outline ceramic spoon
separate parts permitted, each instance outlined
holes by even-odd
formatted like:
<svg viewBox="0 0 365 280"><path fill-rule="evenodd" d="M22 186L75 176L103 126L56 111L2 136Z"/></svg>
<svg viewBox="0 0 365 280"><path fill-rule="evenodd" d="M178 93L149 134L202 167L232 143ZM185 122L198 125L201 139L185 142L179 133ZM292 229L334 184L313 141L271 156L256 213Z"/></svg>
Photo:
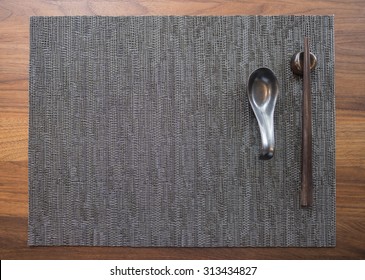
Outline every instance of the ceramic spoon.
<svg viewBox="0 0 365 280"><path fill-rule="evenodd" d="M274 154L275 145L274 130L274 111L276 102L279 92L279 88L277 79L274 73L269 68L259 68L250 75L247 85L249 101L256 117L259 127L261 136L262 146L260 157L260 159L271 159Z"/></svg>

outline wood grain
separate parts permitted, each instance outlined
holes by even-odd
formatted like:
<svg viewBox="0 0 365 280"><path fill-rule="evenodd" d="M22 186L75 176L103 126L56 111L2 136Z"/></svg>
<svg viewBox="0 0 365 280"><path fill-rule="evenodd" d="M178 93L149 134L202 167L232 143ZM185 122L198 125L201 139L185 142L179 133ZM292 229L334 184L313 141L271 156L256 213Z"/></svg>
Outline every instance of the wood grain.
<svg viewBox="0 0 365 280"><path fill-rule="evenodd" d="M294 0L269 1L259 0L199 0L195 1L161 0L154 1L142 0L91 0L87 1L53 0L34 0L30 1L12 0L0 0L0 255L1 259L365 259L365 153L361 152L365 145L365 47L365 0L330 0L326 1L304 0L299 2ZM336 124L337 128L336 143L337 199L337 248L186 248L113 248L91 247L27 247L27 225L28 203L27 176L28 102L29 21L29 17L35 15L221 15L236 15L239 14L277 15L282 14L335 14L336 88Z"/></svg>

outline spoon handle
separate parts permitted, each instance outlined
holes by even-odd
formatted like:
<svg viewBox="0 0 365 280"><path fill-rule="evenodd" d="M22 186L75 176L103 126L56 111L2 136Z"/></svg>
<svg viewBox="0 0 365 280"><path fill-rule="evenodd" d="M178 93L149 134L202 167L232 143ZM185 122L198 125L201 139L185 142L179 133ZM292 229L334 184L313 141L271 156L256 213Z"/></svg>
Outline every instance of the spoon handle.
<svg viewBox="0 0 365 280"><path fill-rule="evenodd" d="M261 140L262 144L261 153L259 158L265 160L271 159L273 157L274 153L275 146L274 127L274 122L273 118L274 118L273 112L269 116L269 117L260 112L260 113L256 115L260 130Z"/></svg>
<svg viewBox="0 0 365 280"><path fill-rule="evenodd" d="M313 200L313 190L312 167L312 118L311 109L310 68L310 62L309 41L308 37L304 37L304 48L303 83L303 104L302 127L302 184L301 189L300 202L302 207L308 207L312 206Z"/></svg>

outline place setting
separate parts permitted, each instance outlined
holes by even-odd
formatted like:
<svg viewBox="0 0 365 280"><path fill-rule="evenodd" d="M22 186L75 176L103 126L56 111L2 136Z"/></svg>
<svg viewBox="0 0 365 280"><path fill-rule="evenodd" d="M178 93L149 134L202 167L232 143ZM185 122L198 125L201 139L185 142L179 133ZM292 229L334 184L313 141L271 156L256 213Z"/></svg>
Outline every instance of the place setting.
<svg viewBox="0 0 365 280"><path fill-rule="evenodd" d="M86 16L31 17L30 36L29 131L29 217L28 246L116 246L139 247L332 247L336 246L335 203L335 102L334 79L334 18L329 16L126 16L120 17Z"/></svg>

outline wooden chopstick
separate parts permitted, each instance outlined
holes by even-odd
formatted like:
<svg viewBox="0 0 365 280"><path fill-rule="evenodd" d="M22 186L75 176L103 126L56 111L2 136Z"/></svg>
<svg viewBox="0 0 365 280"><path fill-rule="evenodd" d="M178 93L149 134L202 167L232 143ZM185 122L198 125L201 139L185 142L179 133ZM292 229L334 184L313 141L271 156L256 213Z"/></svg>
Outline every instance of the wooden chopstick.
<svg viewBox="0 0 365 280"><path fill-rule="evenodd" d="M300 203L302 207L308 207L312 206L313 200L313 189L312 166L312 133L311 94L311 90L310 86L311 82L310 77L310 61L309 38L304 36L304 52L303 75L303 98L302 133L302 176L301 180L302 182L300 198Z"/></svg>

